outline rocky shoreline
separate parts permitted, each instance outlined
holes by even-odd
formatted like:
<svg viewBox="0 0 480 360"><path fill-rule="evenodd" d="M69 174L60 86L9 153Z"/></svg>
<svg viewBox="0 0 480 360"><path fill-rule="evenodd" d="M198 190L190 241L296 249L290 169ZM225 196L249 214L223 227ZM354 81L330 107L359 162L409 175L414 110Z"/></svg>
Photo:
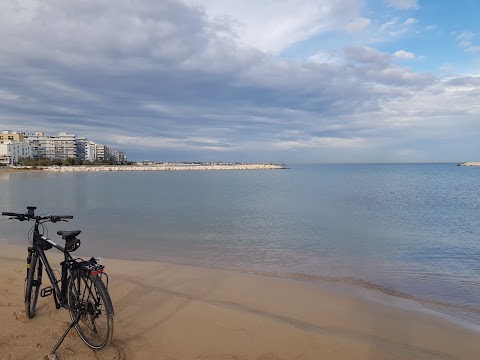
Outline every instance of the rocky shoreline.
<svg viewBox="0 0 480 360"><path fill-rule="evenodd" d="M265 170L286 169L285 165L275 164L224 164L202 165L161 164L159 165L122 165L117 166L113 165L97 166L52 166L43 168L44 171L57 172L101 172L124 171L163 171L208 170Z"/></svg>

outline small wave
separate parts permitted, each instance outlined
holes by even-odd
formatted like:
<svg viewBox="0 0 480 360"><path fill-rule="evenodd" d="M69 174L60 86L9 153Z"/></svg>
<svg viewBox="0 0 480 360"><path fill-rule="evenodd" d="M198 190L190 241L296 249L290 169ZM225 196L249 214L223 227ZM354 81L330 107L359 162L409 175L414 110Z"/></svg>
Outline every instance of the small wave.
<svg viewBox="0 0 480 360"><path fill-rule="evenodd" d="M286 273L264 272L256 272L249 272L261 275L277 277L303 281L319 281L333 283L338 283L355 286L374 291L378 291L387 295L406 299L414 301L430 309L441 313L459 318L464 321L472 322L478 326L480 323L480 307L472 305L458 304L430 299L410 294L396 290L374 282L362 279L351 277L335 277L298 273Z"/></svg>

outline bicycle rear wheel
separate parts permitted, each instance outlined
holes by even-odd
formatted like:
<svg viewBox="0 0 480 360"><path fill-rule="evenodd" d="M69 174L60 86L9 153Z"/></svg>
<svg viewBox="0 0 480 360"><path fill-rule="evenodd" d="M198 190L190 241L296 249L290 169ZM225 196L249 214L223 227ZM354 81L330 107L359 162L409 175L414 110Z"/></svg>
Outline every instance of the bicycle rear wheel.
<svg viewBox="0 0 480 360"><path fill-rule="evenodd" d="M30 266L26 280L25 295L25 306L26 314L28 318L32 318L35 314L36 307L40 290L42 275L42 263L36 252L34 252L31 259Z"/></svg>
<svg viewBox="0 0 480 360"><path fill-rule="evenodd" d="M75 271L71 273L68 283L68 300L69 310L72 322L79 318L75 328L81 339L90 347L94 349L100 349L108 345L112 338L113 334L113 320L114 312L110 297L106 288L103 282L99 276L79 271Z"/></svg>

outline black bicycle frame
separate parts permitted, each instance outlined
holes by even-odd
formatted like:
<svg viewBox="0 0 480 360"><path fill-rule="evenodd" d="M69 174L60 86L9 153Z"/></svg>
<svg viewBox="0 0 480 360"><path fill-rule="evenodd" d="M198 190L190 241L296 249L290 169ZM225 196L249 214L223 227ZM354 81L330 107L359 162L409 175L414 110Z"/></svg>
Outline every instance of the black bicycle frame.
<svg viewBox="0 0 480 360"><path fill-rule="evenodd" d="M61 307L61 306L66 307L67 275L69 265L75 261L65 249L48 238L42 235L38 231L38 224L35 224L35 228L33 238L33 248L38 255L37 260L41 260L54 290L54 299L57 309ZM57 279L53 271L45 254L43 247L46 243L56 248L64 253L64 261L60 263L62 267L61 272L61 280L62 286L59 288Z"/></svg>

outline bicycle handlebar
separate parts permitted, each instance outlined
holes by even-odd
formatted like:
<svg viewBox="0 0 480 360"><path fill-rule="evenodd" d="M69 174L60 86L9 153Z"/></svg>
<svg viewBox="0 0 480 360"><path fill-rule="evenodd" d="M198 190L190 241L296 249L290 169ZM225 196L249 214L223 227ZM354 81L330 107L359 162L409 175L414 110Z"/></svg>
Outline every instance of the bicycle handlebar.
<svg viewBox="0 0 480 360"><path fill-rule="evenodd" d="M30 213L30 207L28 212L26 214L7 212L2 212L3 217L4 216L8 216L13 217L21 221L27 220L34 219L37 221L44 220L49 220L53 222L55 222L67 219L73 219L73 215L39 215L35 216L32 210Z"/></svg>
<svg viewBox="0 0 480 360"><path fill-rule="evenodd" d="M16 216L21 215L21 214L6 212L2 212L2 215L5 216Z"/></svg>

